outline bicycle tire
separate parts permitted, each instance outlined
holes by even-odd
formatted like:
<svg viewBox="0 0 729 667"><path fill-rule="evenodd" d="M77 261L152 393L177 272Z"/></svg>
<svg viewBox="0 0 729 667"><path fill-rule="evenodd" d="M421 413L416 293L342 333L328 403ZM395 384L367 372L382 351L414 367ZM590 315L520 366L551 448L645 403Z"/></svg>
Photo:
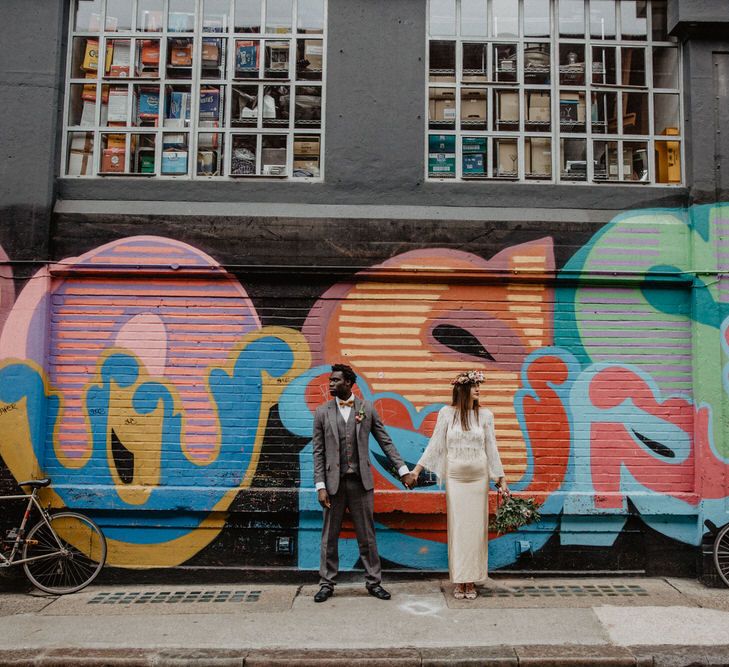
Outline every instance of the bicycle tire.
<svg viewBox="0 0 729 667"><path fill-rule="evenodd" d="M719 576L725 585L729 588L729 523L719 531L714 541L713 552L715 568Z"/></svg>
<svg viewBox="0 0 729 667"><path fill-rule="evenodd" d="M105 537L97 524L83 514L67 511L62 511L49 516L49 521L63 548L60 548L47 523L42 520L32 527L25 538L22 554L22 559L39 557L41 559L23 563L25 574L32 583L42 591L54 594L66 594L79 591L89 584L97 577L105 562L107 550Z"/></svg>

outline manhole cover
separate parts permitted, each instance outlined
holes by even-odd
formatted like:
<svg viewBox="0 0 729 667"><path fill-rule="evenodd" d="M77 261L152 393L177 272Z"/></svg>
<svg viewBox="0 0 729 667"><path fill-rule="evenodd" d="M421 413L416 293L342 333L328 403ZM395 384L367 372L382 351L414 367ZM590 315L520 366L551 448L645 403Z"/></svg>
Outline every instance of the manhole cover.
<svg viewBox="0 0 729 667"><path fill-rule="evenodd" d="M138 604L213 603L245 603L256 602L261 598L262 590L204 590L181 591L125 591L103 592L96 593L92 598L88 600L86 604L114 604L119 605Z"/></svg>
<svg viewBox="0 0 729 667"><path fill-rule="evenodd" d="M507 588L482 589L478 592L482 597L519 598L567 597L588 598L642 597L649 596L649 592L640 585L600 584L592 585L514 585Z"/></svg>

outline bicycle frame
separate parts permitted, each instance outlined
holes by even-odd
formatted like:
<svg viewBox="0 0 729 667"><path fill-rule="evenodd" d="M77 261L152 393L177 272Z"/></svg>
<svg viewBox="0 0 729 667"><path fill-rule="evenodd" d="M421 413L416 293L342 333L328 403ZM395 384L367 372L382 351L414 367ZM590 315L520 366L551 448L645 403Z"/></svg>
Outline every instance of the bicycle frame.
<svg viewBox="0 0 729 667"><path fill-rule="evenodd" d="M0 552L0 568L45 559L56 555L57 552L29 558L15 558L24 540L25 528L29 520L33 505L37 508L43 520L50 530L58 546L58 551L63 551L64 548L50 523L47 512L40 504L36 496L37 489L34 489L31 494L27 494L6 496L0 496L0 501L9 500L16 500L27 499L28 503L19 528L17 528L17 534L9 557Z"/></svg>

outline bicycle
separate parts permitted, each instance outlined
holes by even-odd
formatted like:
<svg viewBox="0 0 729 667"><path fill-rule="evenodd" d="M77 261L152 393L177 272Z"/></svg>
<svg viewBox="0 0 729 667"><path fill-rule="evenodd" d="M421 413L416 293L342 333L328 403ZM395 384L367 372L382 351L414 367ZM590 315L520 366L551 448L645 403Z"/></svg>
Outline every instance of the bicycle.
<svg viewBox="0 0 729 667"><path fill-rule="evenodd" d="M32 489L30 494L0 496L0 501L28 499L28 503L20 527L8 530L0 545L0 568L22 564L27 578L39 589L50 594L64 594L76 592L88 585L97 577L105 562L107 550L105 537L95 522L81 513L65 510L52 513L42 507L37 497L38 490L50 485L51 479L21 481L18 486ZM26 534L25 529L34 506L40 512L41 520L30 528Z"/></svg>

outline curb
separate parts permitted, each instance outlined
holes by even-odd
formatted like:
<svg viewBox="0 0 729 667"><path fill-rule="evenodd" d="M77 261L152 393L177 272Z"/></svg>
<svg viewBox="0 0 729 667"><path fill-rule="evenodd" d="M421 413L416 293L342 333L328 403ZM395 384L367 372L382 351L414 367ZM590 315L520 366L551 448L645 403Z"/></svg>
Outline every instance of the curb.
<svg viewBox="0 0 729 667"><path fill-rule="evenodd" d="M11 667L67 667L72 665L89 666L131 667L208 665L212 667L304 667L346 665L350 667L433 667L437 665L495 667L718 667L729 665L729 646L637 646L626 648L606 644L602 645L550 645L465 647L328 650L245 650L195 649L99 649L65 648L0 651L0 665Z"/></svg>

